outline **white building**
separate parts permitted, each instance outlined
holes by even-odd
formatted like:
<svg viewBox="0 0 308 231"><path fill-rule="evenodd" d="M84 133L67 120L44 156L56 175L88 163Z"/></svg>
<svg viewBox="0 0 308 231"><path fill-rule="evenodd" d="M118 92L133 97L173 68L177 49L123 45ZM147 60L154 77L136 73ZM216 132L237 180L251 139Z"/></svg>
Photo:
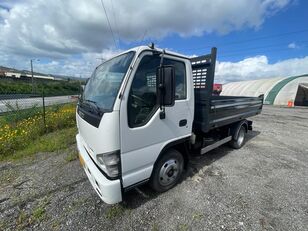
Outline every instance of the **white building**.
<svg viewBox="0 0 308 231"><path fill-rule="evenodd" d="M27 73L18 72L8 71L4 71L4 73L5 77L18 78L32 78L31 74ZM53 76L41 75L34 74L33 77L33 78L40 79L45 79L54 80L55 78Z"/></svg>
<svg viewBox="0 0 308 231"><path fill-rule="evenodd" d="M247 81L235 82L228 83L223 85L223 89L221 95L240 96L258 96L264 93L264 104L282 105L287 106L308 106L308 75L303 75L299 76L294 76L283 78L264 79Z"/></svg>

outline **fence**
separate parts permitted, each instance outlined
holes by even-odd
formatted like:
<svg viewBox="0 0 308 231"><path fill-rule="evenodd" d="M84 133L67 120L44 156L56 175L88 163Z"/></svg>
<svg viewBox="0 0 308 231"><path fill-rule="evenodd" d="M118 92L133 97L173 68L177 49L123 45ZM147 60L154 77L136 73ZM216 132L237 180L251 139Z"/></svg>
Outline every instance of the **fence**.
<svg viewBox="0 0 308 231"><path fill-rule="evenodd" d="M77 95L63 96L57 96L45 97L44 92L40 94L20 94L12 93L0 94L0 118L6 118L4 119L0 119L0 125L7 122L13 122L36 115L42 116L45 126L46 113L46 108L57 107L64 104L73 103L77 101L78 97Z"/></svg>
<svg viewBox="0 0 308 231"><path fill-rule="evenodd" d="M75 115L76 105L73 103L77 101L77 96L65 96L45 97L44 94L0 94L0 160L5 157L25 148L35 140L49 133L68 128L72 128L76 126Z"/></svg>

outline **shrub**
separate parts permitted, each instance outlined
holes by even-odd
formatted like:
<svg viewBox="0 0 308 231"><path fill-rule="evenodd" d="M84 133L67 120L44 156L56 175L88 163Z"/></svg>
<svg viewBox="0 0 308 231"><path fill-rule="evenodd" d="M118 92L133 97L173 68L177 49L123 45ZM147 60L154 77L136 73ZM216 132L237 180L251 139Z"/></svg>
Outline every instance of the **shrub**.
<svg viewBox="0 0 308 231"><path fill-rule="evenodd" d="M68 95L72 95L79 94L80 92L80 86L81 82L77 81L72 81L66 82L68 81L40 80L35 80L35 94L42 94L44 88L44 90L45 96ZM0 82L0 94L5 94L16 93L20 94L24 93L27 94L32 93L32 85L31 81L26 81L11 79L12 80L2 79Z"/></svg>

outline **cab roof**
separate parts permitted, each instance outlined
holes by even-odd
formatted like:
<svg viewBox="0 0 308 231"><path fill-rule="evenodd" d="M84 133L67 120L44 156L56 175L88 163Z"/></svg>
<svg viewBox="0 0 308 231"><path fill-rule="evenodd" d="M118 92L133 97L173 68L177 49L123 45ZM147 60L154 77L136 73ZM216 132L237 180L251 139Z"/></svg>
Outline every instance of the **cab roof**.
<svg viewBox="0 0 308 231"><path fill-rule="evenodd" d="M150 46L137 46L139 47L135 47L123 52L123 53L120 54L126 53L130 51L135 51L136 53L140 53L146 50L151 50L161 52L163 52L163 49L155 47L154 48L153 50ZM179 53L167 50L165 50L165 54L169 54L175 56L186 59L190 59L190 57L184 55Z"/></svg>

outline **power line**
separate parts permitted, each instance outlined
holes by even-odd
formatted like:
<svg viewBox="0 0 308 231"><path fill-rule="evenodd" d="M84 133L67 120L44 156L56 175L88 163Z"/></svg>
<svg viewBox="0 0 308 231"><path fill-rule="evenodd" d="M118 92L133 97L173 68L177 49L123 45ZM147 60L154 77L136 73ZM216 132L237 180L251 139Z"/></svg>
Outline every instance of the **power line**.
<svg viewBox="0 0 308 231"><path fill-rule="evenodd" d="M308 29L305 29L296 31L288 32L277 34L270 35L258 37L250 39L238 41L227 43L216 44L216 46L218 46L223 47L232 45L237 44L247 43L253 41L268 39L272 38L281 37L293 34L302 33L303 33L308 31ZM206 48L210 48L213 46L208 45L206 46L198 47L194 47L186 49L184 50L188 51L193 50L197 50Z"/></svg>
<svg viewBox="0 0 308 231"><path fill-rule="evenodd" d="M290 48L278 48L274 49L268 49L265 51L260 51L254 54L249 54L250 57L260 55L264 55L265 52L275 53L286 52L290 52ZM218 59L219 58L223 58L240 57L245 56L245 53L248 57L248 54L244 52L237 52L239 53L235 53L226 55L219 55Z"/></svg>
<svg viewBox="0 0 308 231"><path fill-rule="evenodd" d="M141 42L143 42L147 34L148 30L146 28L141 39Z"/></svg>
<svg viewBox="0 0 308 231"><path fill-rule="evenodd" d="M118 38L118 41L120 41L120 37L119 32L117 21L114 9L113 0L109 0L111 1L111 5L113 14L114 21L116 33ZM119 45L119 42L118 43Z"/></svg>
<svg viewBox="0 0 308 231"><path fill-rule="evenodd" d="M287 48L288 44L288 43L283 42L285 43L281 43L269 44L264 46L250 47L245 48L241 49L237 49L233 51L228 51L230 52L226 51L227 52L221 51L221 52L225 54L228 54L236 52L236 53L240 51L244 51L255 50L259 49L275 47L284 46L282 49ZM308 41L308 40L303 40L305 41L297 41L297 43L307 43ZM288 49L290 49L289 47Z"/></svg>
<svg viewBox="0 0 308 231"><path fill-rule="evenodd" d="M107 12L105 6L103 2L103 0L101 0L101 3L104 10L105 14L109 27L110 30L112 35L115 46L116 48L117 46L117 45L113 31L109 20Z"/></svg>
<svg viewBox="0 0 308 231"><path fill-rule="evenodd" d="M227 52L222 49L220 50L218 58L235 57L237 57L247 55L253 56L252 55L251 51L250 54L248 51L258 50L255 52L254 51L254 56L256 55L255 53L260 53L261 51L264 55L265 52L279 52L283 50L287 51L292 52L292 50L291 48L288 47L288 43L281 43L277 44L273 44L264 46L250 47L243 49L239 49L232 51ZM302 41L298 41L298 43L302 43L301 44L300 48L305 47L307 46L303 45L305 46L302 45L303 43L307 43L308 41L308 40L304 40ZM274 49L268 49L270 48L276 48ZM295 49L293 49L293 50L297 50Z"/></svg>

